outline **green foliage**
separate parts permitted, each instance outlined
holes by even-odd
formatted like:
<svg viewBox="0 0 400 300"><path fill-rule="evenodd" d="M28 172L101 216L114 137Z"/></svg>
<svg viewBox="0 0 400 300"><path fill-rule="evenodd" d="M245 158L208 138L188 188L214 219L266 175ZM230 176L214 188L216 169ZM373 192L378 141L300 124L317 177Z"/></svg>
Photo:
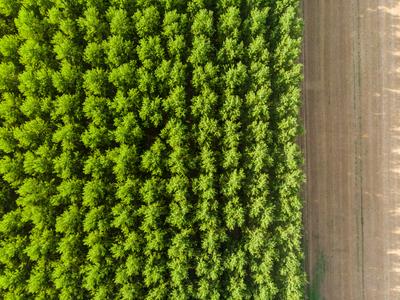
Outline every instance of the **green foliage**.
<svg viewBox="0 0 400 300"><path fill-rule="evenodd" d="M15 58L15 54L17 53L20 42L17 35L5 35L1 37L0 42L0 52L3 57L7 59L11 59L11 60Z"/></svg>
<svg viewBox="0 0 400 300"><path fill-rule="evenodd" d="M301 299L305 280L302 270L302 203L299 194L303 179L301 154L295 140L301 132L299 120L301 65L297 62L301 49L301 21L298 15L299 0L256 1L252 0L137 0L0 0L0 296L8 299Z"/></svg>

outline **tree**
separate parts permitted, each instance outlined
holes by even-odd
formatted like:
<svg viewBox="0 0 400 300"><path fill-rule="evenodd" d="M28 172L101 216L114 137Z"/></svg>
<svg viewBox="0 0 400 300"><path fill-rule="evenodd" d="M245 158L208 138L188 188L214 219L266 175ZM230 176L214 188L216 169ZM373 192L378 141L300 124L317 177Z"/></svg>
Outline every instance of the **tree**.
<svg viewBox="0 0 400 300"><path fill-rule="evenodd" d="M6 299L224 299L301 299L305 279L302 270L300 187L303 181L301 154L295 140L301 131L299 120L301 66L298 62L301 48L301 21L298 15L299 0L262 1L258 0L137 0L0 0L0 294Z"/></svg>

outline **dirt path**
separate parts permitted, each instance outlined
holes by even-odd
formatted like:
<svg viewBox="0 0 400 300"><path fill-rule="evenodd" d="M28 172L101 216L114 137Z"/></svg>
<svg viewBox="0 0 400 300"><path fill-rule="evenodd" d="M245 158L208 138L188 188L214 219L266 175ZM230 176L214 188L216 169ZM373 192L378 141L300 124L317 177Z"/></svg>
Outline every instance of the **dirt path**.
<svg viewBox="0 0 400 300"><path fill-rule="evenodd" d="M306 203L305 218L307 253L307 270L310 275L312 298L317 299L400 299L400 2L396 0L304 0L305 36L304 54L305 66L304 100L304 114L306 134L303 142L306 154L306 169L308 180L305 190Z"/></svg>

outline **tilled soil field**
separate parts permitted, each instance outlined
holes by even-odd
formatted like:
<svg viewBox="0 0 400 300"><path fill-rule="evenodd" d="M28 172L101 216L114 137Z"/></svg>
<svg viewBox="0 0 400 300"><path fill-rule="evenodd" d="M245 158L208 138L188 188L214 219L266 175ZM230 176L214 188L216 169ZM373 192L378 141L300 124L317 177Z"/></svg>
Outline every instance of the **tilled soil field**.
<svg viewBox="0 0 400 300"><path fill-rule="evenodd" d="M305 0L303 6L305 25L304 56L305 71L303 115L306 133L302 142L306 158L305 165L307 180L305 191L306 268L309 275L310 287L309 294L311 299L400 299L400 2L395 0Z"/></svg>

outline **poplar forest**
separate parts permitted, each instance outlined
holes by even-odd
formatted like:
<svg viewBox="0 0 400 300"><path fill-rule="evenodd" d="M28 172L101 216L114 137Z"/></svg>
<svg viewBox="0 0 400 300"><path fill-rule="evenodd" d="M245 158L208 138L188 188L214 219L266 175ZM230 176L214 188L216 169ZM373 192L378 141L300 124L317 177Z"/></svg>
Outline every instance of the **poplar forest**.
<svg viewBox="0 0 400 300"><path fill-rule="evenodd" d="M0 299L302 299L305 282L302 242L302 202L300 191L303 183L302 156L296 141L302 130L299 119L302 69L299 59L301 48L302 24L298 0L0 0Z"/></svg>

